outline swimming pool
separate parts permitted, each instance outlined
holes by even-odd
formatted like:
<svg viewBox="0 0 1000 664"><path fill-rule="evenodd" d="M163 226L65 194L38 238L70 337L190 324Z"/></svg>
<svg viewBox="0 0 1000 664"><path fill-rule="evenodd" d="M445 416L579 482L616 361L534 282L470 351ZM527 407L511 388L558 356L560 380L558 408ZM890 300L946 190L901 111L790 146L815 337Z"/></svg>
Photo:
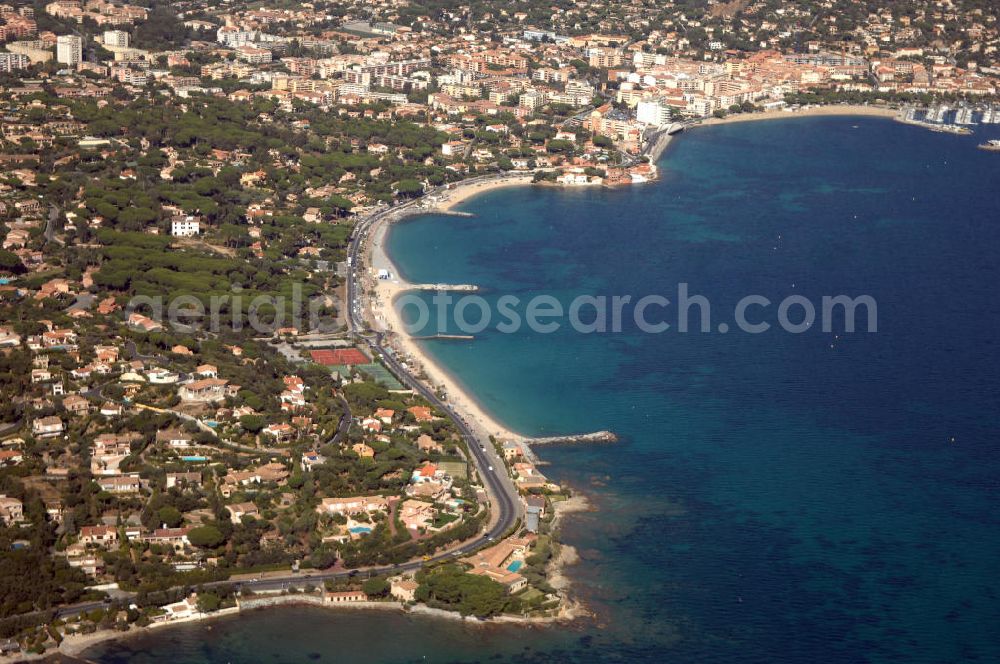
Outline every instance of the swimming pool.
<svg viewBox="0 0 1000 664"><path fill-rule="evenodd" d="M181 456L182 461L189 462L205 462L209 459L204 456Z"/></svg>
<svg viewBox="0 0 1000 664"><path fill-rule="evenodd" d="M516 572L523 566L523 561L517 560L511 563L507 566L507 570L512 572Z"/></svg>
<svg viewBox="0 0 1000 664"><path fill-rule="evenodd" d="M349 531L353 534L360 534L364 533L366 534L372 531L372 527L362 526L349 527Z"/></svg>

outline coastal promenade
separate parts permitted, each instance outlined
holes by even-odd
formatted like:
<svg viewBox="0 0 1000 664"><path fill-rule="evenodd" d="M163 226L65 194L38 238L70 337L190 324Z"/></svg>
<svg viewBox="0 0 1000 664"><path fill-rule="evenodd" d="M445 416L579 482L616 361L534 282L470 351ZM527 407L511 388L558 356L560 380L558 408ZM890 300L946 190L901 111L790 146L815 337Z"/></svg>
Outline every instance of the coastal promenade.
<svg viewBox="0 0 1000 664"><path fill-rule="evenodd" d="M733 113L721 118L715 117L696 118L679 121L659 129L647 131L641 155L647 157L652 164L658 161L674 137L682 131L698 127L737 123L812 117L854 116L867 117L882 117L905 122L902 111L891 107L850 104L835 104L742 113Z"/></svg>
<svg viewBox="0 0 1000 664"><path fill-rule="evenodd" d="M374 255L377 250L380 260L389 261L382 253L381 244L386 224L414 214L432 212L439 207L447 209L468 197L496 187L528 184L531 180L522 175L493 175L467 181L450 190L440 189L429 192L423 199L378 212L358 222L352 236L348 254L352 267L348 275L349 322L352 333L365 341L400 380L454 420L467 444L472 459L489 495L491 508L491 523L484 536L487 540L499 537L521 518L521 504L516 490L506 472L503 460L497 457L490 436L498 432L492 421L485 422L481 410L467 407L472 401L467 395L460 395L452 384L450 401L440 398L434 388L415 376L408 361L405 365L387 337L394 333L372 329L366 320L366 315L378 316L374 309L377 305L382 318L395 318L392 308L392 297L384 294L373 302L366 301L366 280L375 272ZM417 354L426 366L431 362L416 347L408 337L405 347L410 355ZM387 285L384 280L374 280L370 285L384 289ZM397 284L394 293L409 289L409 285Z"/></svg>
<svg viewBox="0 0 1000 664"><path fill-rule="evenodd" d="M890 119L900 119L901 111L892 107L852 104L832 104L745 113L734 113L721 118L710 117L686 122L685 127L708 126L745 122L765 121L809 117L834 117L839 116L880 117Z"/></svg>

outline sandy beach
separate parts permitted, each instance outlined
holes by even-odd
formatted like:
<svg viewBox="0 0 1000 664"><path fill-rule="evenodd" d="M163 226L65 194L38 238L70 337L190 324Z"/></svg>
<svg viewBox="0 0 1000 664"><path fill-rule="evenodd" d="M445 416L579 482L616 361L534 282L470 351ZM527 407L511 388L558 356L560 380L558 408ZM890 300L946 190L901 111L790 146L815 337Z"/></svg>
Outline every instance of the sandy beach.
<svg viewBox="0 0 1000 664"><path fill-rule="evenodd" d="M104 641L129 638L151 631L187 623L211 621L228 616L239 615L239 609L233 607L210 613L200 613L188 618L177 619L169 622L155 623L145 627L138 627L134 626L126 632L115 630L102 629L88 634L75 634L67 635L60 644L58 652L66 656L78 657L87 649Z"/></svg>
<svg viewBox="0 0 1000 664"><path fill-rule="evenodd" d="M373 300L373 314L379 327L386 332L386 342L418 377L422 378L439 392L444 392L446 400L462 418L474 428L493 436L499 440L522 441L524 437L501 424L483 409L458 382L455 378L427 355L415 340L405 331L402 320L394 304L397 298L411 289L411 284L397 278L393 280L382 280L378 283Z"/></svg>
<svg viewBox="0 0 1000 664"><path fill-rule="evenodd" d="M731 123L775 120L806 117L831 116L861 116L895 118L899 116L899 110L882 107L859 105L826 105L805 107L795 110L779 110L749 113L732 114L724 118L707 118L691 128Z"/></svg>
<svg viewBox="0 0 1000 664"><path fill-rule="evenodd" d="M127 632L123 632L115 630L100 630L87 634L74 634L66 636L61 643L58 652L66 656L79 657L87 649L100 643L111 640L122 639L140 634L149 630L149 628L140 628L134 627Z"/></svg>
<svg viewBox="0 0 1000 664"><path fill-rule="evenodd" d="M403 611L408 609L403 603L394 601L380 601L327 604L305 601L302 594L272 595L269 603L264 606L243 609L232 607L211 613L200 613L190 617L139 627L134 626L126 632L110 629L103 629L87 634L77 634L67 635L62 641L58 649L59 654L71 657L81 657L86 650L105 641L132 638L151 631L157 631L184 624L209 622L229 616L239 616L247 612L268 610L276 606L302 605L316 606L333 611ZM459 615L443 611L441 613L449 617ZM40 659L50 654L29 657ZM21 654L17 661L23 661L25 655Z"/></svg>
<svg viewBox="0 0 1000 664"><path fill-rule="evenodd" d="M483 182L461 183L448 190L443 194L430 197L433 206L429 211L451 211L455 206L468 199L487 192L510 187L530 185L533 180L533 175L529 173L520 177L513 175L500 180L491 180Z"/></svg>
<svg viewBox="0 0 1000 664"><path fill-rule="evenodd" d="M525 443L528 439L502 424L482 407L462 385L427 354L406 330L396 307L397 300L414 286L403 278L387 253L385 244L390 222L382 223L373 230L365 254L370 262L365 286L370 295L368 314L374 327L384 332L386 342L415 375L445 394L450 405L479 434L489 434L502 441L511 440ZM571 582L565 569L580 560L574 547L562 544L546 570L553 586L562 598L560 609L555 616L529 618L506 616L498 617L488 622L514 622L545 623L571 621L590 614L584 606L567 595ZM460 185L431 201L433 206L420 211L449 210L459 203L482 193L504 187L522 186L531 182L530 176L502 181ZM590 504L583 495L577 495L554 505L553 529L566 514L590 509ZM390 272L390 279L374 278L380 269ZM417 611L437 614L446 613L420 606ZM463 223L459 217L454 223Z"/></svg>
<svg viewBox="0 0 1000 664"><path fill-rule="evenodd" d="M383 223L373 230L365 255L370 256L370 270L366 277L365 290L372 294L369 313L374 328L384 331L386 342L418 377L422 378L437 391L445 393L447 401L464 420L477 432L494 436L498 440L524 441L524 436L506 427L484 409L455 378L431 358L407 332L395 305L397 299L413 288L412 284L402 278L385 250L385 245L389 224ZM476 195L502 188L531 184L531 176L503 180L459 185L430 201L431 206L420 209L418 213L450 210L455 205ZM390 273L391 279L378 279L373 276L383 269ZM463 223L457 217L455 223Z"/></svg>
<svg viewBox="0 0 1000 664"><path fill-rule="evenodd" d="M401 277L384 249L388 223L382 222L373 231L369 246L364 254L370 261L366 289L374 292L369 312L376 328L386 332L387 341L414 371L416 375L425 377L428 383L445 392L448 400L459 414L472 426L501 440L523 441L525 437L504 426L486 411L455 378L435 362L406 331L395 306L396 300L413 286ZM712 118L704 120L694 127L729 123L760 121L822 116L870 116L894 118L899 112L890 108L859 105L808 106L794 111L782 110L731 115L725 118ZM458 184L451 189L427 197L426 202L412 210L409 214L419 214L451 211L459 204L477 195L503 188L531 184L533 175L525 174L521 177L511 176L500 180L474 181ZM382 268L391 273L391 279L378 280L373 277ZM659 151L665 149L671 137L665 137Z"/></svg>

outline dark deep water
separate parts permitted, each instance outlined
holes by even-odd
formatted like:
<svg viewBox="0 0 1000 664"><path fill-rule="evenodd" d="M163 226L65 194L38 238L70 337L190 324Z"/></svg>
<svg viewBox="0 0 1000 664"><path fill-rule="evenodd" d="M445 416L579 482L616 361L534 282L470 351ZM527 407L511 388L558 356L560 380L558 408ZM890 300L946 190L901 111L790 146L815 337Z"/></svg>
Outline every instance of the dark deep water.
<svg viewBox="0 0 1000 664"><path fill-rule="evenodd" d="M568 629L477 628L394 614L286 609L176 628L95 648L87 655L98 662L505 661L789 662L1000 662L1000 519L996 510L1000 472L997 251L1000 246L1000 155L975 150L976 143L1000 136L1000 126L957 138L874 118L813 118L701 128L675 140L662 163L665 177L655 184L619 190L505 189L466 202L474 218L424 216L394 228L389 244L402 272L413 281L481 284L488 296L552 294L566 303L576 295L662 294L675 301L680 281L711 300L712 332L642 334L629 324L618 334L482 332L473 342L423 342L499 419L528 434L614 429L623 439L619 445L544 447L545 473L589 493L598 509L567 521L564 535L584 559L572 570L578 594L598 613L596 621ZM793 293L818 304L822 295L871 295L878 302L878 332L845 334L835 320L834 331L741 333L732 325L734 304L747 294L762 294L775 303L751 316L775 324L777 303ZM716 332L719 321L731 324L728 335Z"/></svg>

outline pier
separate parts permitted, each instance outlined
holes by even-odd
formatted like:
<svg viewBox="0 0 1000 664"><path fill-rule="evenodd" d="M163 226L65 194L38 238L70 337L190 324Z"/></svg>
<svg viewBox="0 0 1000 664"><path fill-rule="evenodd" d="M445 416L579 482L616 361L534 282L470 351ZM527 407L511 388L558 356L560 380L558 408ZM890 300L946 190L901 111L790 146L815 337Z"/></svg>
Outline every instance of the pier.
<svg viewBox="0 0 1000 664"><path fill-rule="evenodd" d="M408 286L409 289L431 291L448 291L471 292L475 292L479 291L479 286L472 284L415 284Z"/></svg>
<svg viewBox="0 0 1000 664"><path fill-rule="evenodd" d="M567 443L613 443L619 440L618 436L612 432L607 430L589 433L548 437L530 438L523 439L522 449L525 457L528 461L536 465L545 465L548 463L538 458L532 447L536 445Z"/></svg>
<svg viewBox="0 0 1000 664"><path fill-rule="evenodd" d="M472 335L448 334L436 334L432 335L418 336L410 337L414 340L473 340L476 338Z"/></svg>
<svg viewBox="0 0 1000 664"><path fill-rule="evenodd" d="M460 211L448 210L432 210L434 214L445 216L450 216L470 218L476 215L472 214L474 213Z"/></svg>
<svg viewBox="0 0 1000 664"><path fill-rule="evenodd" d="M964 135L973 133L972 127L983 125L994 124L1000 122L1000 114L995 105L987 104L963 104L954 108L946 104L939 104L923 109L915 107L907 107L897 119L901 122L938 132Z"/></svg>
<svg viewBox="0 0 1000 664"><path fill-rule="evenodd" d="M432 214L437 215L470 218L475 216L473 213L442 208L438 207L438 201L430 201L425 204L421 204L414 207L412 210L419 214Z"/></svg>
<svg viewBox="0 0 1000 664"><path fill-rule="evenodd" d="M524 443L532 446L537 445L567 443L611 443L618 442L619 438L616 434L610 431L606 430L583 434L574 434L550 437L530 438L525 438Z"/></svg>

